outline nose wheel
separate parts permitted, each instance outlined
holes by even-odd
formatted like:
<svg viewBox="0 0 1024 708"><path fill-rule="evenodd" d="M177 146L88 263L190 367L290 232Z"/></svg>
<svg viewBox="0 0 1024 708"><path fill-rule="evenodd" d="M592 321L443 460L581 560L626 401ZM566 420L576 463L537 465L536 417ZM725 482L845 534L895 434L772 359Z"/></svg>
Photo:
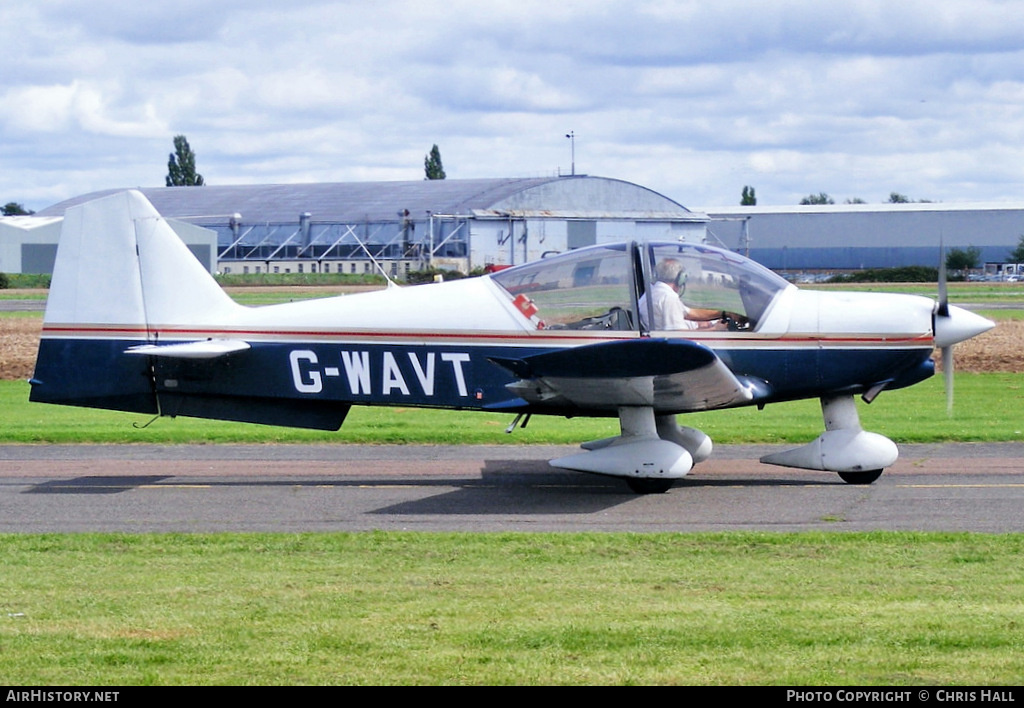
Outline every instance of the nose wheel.
<svg viewBox="0 0 1024 708"><path fill-rule="evenodd" d="M631 491L638 494L661 494L666 492L672 487L675 480L671 479L631 478L627 478L626 482Z"/></svg>
<svg viewBox="0 0 1024 708"><path fill-rule="evenodd" d="M841 479L848 484L859 485L868 485L876 481L882 475L883 469L874 470L853 472L838 472Z"/></svg>
<svg viewBox="0 0 1024 708"><path fill-rule="evenodd" d="M885 468L895 463L898 458L898 449L892 441L878 434L864 431L861 426L853 395L842 395L831 397L822 397L821 404L826 431L814 441L801 447L761 457L761 462L804 469L834 471L848 484L867 485L877 480Z"/></svg>

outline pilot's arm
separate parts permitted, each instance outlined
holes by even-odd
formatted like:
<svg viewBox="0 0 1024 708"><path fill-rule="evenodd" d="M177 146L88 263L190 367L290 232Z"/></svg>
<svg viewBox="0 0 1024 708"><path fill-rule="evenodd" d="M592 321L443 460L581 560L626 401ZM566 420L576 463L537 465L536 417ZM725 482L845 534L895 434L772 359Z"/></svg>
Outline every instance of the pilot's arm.
<svg viewBox="0 0 1024 708"><path fill-rule="evenodd" d="M697 322L700 329L728 329L728 320L731 319L735 321L746 320L742 316L722 310L701 308L688 308L687 318L691 320Z"/></svg>

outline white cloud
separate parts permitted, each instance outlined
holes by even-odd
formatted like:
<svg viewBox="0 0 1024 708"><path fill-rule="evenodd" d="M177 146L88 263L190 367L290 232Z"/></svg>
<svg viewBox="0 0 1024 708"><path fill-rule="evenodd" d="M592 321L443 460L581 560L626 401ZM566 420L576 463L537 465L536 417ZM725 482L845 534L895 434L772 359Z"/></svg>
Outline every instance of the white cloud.
<svg viewBox="0 0 1024 708"><path fill-rule="evenodd" d="M158 136L167 132L167 126L160 121L152 104L147 103L136 107L134 119L119 118L114 116L101 89L75 81L68 85L60 86L34 86L10 90L0 101L0 112L6 119L7 128L15 132L32 133L52 133L73 130L80 130L86 133L116 136L125 138Z"/></svg>
<svg viewBox="0 0 1024 708"><path fill-rule="evenodd" d="M209 183L327 179L419 179L429 145L439 143L449 177L552 174L569 169L568 130L576 131L578 170L640 182L685 204L735 203L743 184L754 184L761 203L788 203L812 191L883 201L891 190L934 199L1019 199L1024 185L1019 153L1024 119L1024 3L942 0L853 0L840 6L806 0L700 2L696 0L501 0L382 0L378 2L302 0L284 5L268 0L157 0L142 4L127 0L42 0L0 7L0 66L6 81L0 101L1 194L36 209L77 193L116 186L160 184L174 133L187 134Z"/></svg>

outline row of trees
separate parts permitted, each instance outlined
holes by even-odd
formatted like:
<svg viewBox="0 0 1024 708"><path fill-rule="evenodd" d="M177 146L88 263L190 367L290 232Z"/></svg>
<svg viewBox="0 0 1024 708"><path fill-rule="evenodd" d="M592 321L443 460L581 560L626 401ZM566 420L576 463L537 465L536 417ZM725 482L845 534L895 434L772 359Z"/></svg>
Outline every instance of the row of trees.
<svg viewBox="0 0 1024 708"><path fill-rule="evenodd" d="M962 272L981 267L981 248L969 245L966 249L954 248L949 249L946 256L946 266L949 271ZM1007 254L1007 263L1024 263L1024 235L1020 235L1017 246Z"/></svg>
<svg viewBox="0 0 1024 708"><path fill-rule="evenodd" d="M31 215L35 212L31 210L26 210L22 204L14 202L9 202L2 207L1 211L3 216Z"/></svg>
<svg viewBox="0 0 1024 708"><path fill-rule="evenodd" d="M811 194L801 199L800 205L819 205L834 204L835 202L831 196L824 192L816 194ZM932 201L927 199L913 200L899 192L891 192L889 198L886 203L896 204L901 203L929 203ZM846 199L845 204L866 204L866 201L858 197Z"/></svg>
<svg viewBox="0 0 1024 708"><path fill-rule="evenodd" d="M196 163L196 156L185 135L178 135L173 138L174 152L169 154L165 183L166 187L189 186L204 186L205 181L202 175L197 172ZM438 146L434 144L424 160L425 180L444 180L446 176ZM26 210L22 204L10 201L0 209L2 216L30 215L35 212Z"/></svg>
<svg viewBox="0 0 1024 708"><path fill-rule="evenodd" d="M828 193L821 192L801 198L800 205L831 205L837 203ZM756 196L754 187L747 185L742 188L740 206L753 206L757 204ZM913 200L903 194L896 192L891 192L887 203L931 203L928 199ZM857 197L844 200L846 204L866 204L866 200Z"/></svg>
<svg viewBox="0 0 1024 708"><path fill-rule="evenodd" d="M196 156L184 135L174 136L173 142L175 150L169 155L168 164L168 173L165 179L166 186L201 186L205 184L204 179L196 170ZM425 180L442 180L446 178L438 145L434 144L424 159Z"/></svg>

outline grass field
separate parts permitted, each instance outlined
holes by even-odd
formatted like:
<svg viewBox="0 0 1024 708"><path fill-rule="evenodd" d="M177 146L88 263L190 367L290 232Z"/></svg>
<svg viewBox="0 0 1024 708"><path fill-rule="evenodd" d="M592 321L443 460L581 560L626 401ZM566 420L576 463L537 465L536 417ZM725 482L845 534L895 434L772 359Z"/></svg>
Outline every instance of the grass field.
<svg viewBox="0 0 1024 708"><path fill-rule="evenodd" d="M0 584L6 616L0 625L4 681L9 685L267 684L565 684L1016 685L1024 673L1024 586L1019 581L1024 537L901 533L843 534L362 534L0 536L5 568Z"/></svg>
<svg viewBox="0 0 1024 708"><path fill-rule="evenodd" d="M1019 580L1024 535L913 533L753 534L436 534L371 532L356 534L0 534L0 675L8 685L582 684L747 685L1016 685L1024 673L1024 587ZM534 418L527 429L504 435L512 416L393 408L354 408L340 433L326 433L187 419L148 421L147 416L30 404L26 382L0 381L0 443L142 442L155 443L576 443L617 433L616 420ZM902 442L1024 439L1024 374L957 374L956 413L948 418L940 377L903 391L887 392L861 411L863 425ZM680 417L682 423L702 428L718 443L806 441L821 433L821 413L815 400ZM990 297L987 290L953 291L953 300L1005 301L1006 288Z"/></svg>

